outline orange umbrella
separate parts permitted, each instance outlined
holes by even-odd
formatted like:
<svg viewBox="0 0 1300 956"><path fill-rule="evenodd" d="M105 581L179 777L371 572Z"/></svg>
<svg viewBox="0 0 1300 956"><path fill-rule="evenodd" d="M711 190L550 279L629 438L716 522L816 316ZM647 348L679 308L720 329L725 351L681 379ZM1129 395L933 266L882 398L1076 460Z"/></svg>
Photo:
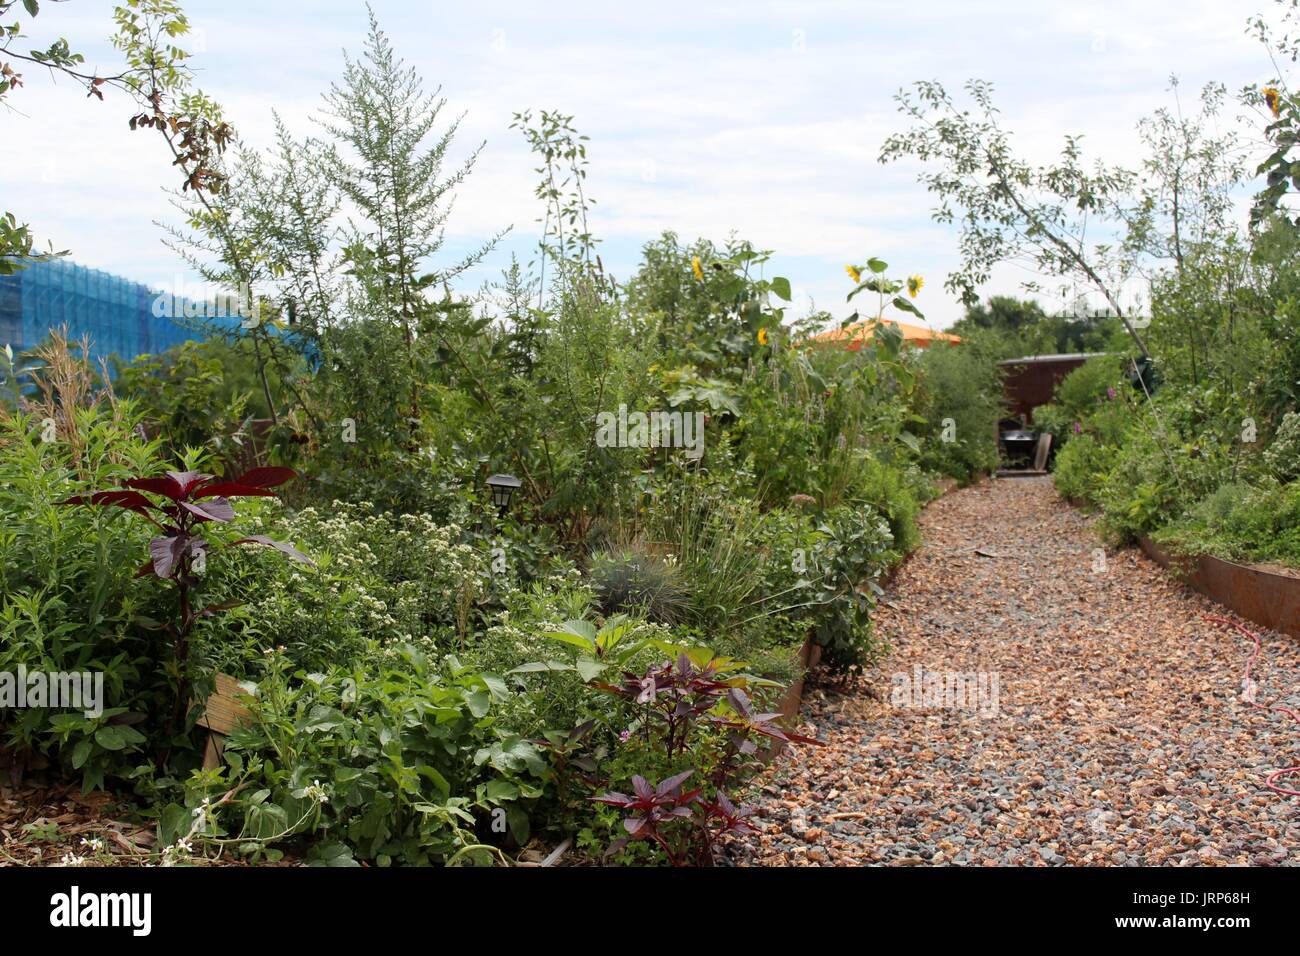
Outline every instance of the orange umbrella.
<svg viewBox="0 0 1300 956"><path fill-rule="evenodd" d="M812 341L827 344L843 344L846 349L857 351L873 337L875 320L866 320L845 327L824 332L812 337ZM954 345L961 341L960 337L949 333L937 332L923 326L891 320L882 320L881 324L893 325L901 331L904 342L919 348L928 348L934 341L945 341Z"/></svg>

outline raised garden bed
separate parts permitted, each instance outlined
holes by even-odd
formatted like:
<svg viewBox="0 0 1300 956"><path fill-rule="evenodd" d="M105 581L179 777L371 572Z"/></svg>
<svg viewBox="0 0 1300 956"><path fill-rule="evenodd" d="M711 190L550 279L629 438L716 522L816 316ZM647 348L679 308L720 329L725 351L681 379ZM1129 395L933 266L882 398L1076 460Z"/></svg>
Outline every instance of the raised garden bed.
<svg viewBox="0 0 1300 956"><path fill-rule="evenodd" d="M1144 536L1140 541L1143 551L1162 567L1178 569L1183 580L1195 590L1261 626L1300 638L1300 574L1269 566L1240 564L1204 554L1194 557L1175 555L1163 549Z"/></svg>
<svg viewBox="0 0 1300 956"><path fill-rule="evenodd" d="M777 705L777 710L786 718L792 718L797 715L802 701L802 693L807 672L819 664L822 654L822 647L814 643L810 636L805 641L798 654L800 676L789 685Z"/></svg>

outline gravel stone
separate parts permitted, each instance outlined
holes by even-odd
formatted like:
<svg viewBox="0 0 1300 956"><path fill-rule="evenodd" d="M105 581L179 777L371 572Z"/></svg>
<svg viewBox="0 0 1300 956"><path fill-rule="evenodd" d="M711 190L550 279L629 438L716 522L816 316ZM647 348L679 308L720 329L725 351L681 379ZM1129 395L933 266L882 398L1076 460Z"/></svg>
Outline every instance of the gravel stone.
<svg viewBox="0 0 1300 956"><path fill-rule="evenodd" d="M818 736L827 746L790 748L773 762L757 792L759 836L729 843L732 862L756 865L1293 865L1300 857L1300 798L1279 796L1262 785L1271 770L1296 763L1297 726L1283 715L1252 710L1239 696L1250 641L1204 621L1204 614L1231 614L1177 582L1136 549L1106 550L1105 571L1094 570L1094 552L1103 547L1087 516L1063 502L1046 478L990 480L948 494L925 509L921 519L926 542L899 571L876 611L876 628L892 649L880 665L851 680L819 685L815 674L805 695L798 731ZM895 675L913 678L919 665L923 674L974 673L998 678L997 708L894 704ZM1261 703L1283 698L1300 685L1300 642L1266 630L1255 674Z"/></svg>

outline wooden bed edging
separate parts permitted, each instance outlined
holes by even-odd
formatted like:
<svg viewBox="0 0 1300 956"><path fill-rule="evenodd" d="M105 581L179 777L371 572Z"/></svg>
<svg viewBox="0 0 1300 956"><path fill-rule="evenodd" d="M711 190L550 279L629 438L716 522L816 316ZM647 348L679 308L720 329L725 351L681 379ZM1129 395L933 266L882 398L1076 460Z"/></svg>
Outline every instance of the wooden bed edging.
<svg viewBox="0 0 1300 956"><path fill-rule="evenodd" d="M818 664L822 655L822 647L814 643L811 636L808 636L796 656L796 663L799 670L799 677L790 684L776 704L775 710L782 715L782 721L787 723L797 717L802 703L802 696L807 672ZM773 740L771 746L762 752L761 759L765 762L769 762L782 752L785 746L783 742Z"/></svg>
<svg viewBox="0 0 1300 956"><path fill-rule="evenodd" d="M1195 590L1252 622L1272 630L1300 638L1300 577L1277 573L1260 566L1240 564L1205 554L1193 557L1174 556L1144 536L1140 540L1142 551L1163 567L1186 563L1190 571L1181 578Z"/></svg>

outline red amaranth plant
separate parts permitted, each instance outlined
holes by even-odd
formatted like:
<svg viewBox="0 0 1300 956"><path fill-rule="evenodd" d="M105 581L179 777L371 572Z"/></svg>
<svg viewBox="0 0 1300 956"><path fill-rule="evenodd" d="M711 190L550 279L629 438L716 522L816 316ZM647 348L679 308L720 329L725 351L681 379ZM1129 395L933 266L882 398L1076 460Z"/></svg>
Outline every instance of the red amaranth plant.
<svg viewBox="0 0 1300 956"><path fill-rule="evenodd" d="M622 684L595 683L595 687L646 706L650 715L663 725L665 750L669 755L684 752L692 724L717 705L732 685L732 680L722 673L718 660L712 660L701 666L695 664L685 653L681 653L675 662L670 661L648 668L643 674L624 670ZM650 725L647 720L646 727L648 733Z"/></svg>
<svg viewBox="0 0 1300 956"><path fill-rule="evenodd" d="M664 829L671 821L693 817L692 805L700 798L700 790L682 791L682 784L695 772L688 770L652 786L641 774L632 776L633 795L611 792L591 798L593 801L617 807L627 812L622 824L629 835L614 842L606 851L607 856L619 850L632 839L646 839L657 843L675 866L684 861L684 853L671 838L671 831Z"/></svg>
<svg viewBox="0 0 1300 956"><path fill-rule="evenodd" d="M725 833L745 834L757 832L747 820L754 812L753 807L737 808L721 789L713 800L704 798L700 789L683 792L682 785L694 772L689 770L653 785L640 775L632 777L633 795L611 792L591 799L625 810L629 814L622 822L628 835L617 840L607 849L606 856L616 852L633 839L645 839L657 844L673 866L713 864L716 841Z"/></svg>
<svg viewBox="0 0 1300 956"><path fill-rule="evenodd" d="M739 687L727 690L726 698L732 712L724 715L709 715L709 720L732 731L732 742L739 753L750 756L757 752L757 744L749 737L756 734L783 743L800 743L820 746L821 742L813 738L784 730L775 722L782 716L779 712L759 713L755 711L747 694Z"/></svg>
<svg viewBox="0 0 1300 956"><path fill-rule="evenodd" d="M622 824L629 835L616 840L606 851L607 857L637 838L657 844L672 865L712 865L718 840L725 834L754 832L748 820L755 810L736 807L725 792L741 785L761 765L758 738L782 743L821 745L817 739L784 730L776 722L780 713L759 713L740 684L747 678L725 674L732 665L720 658L697 663L683 652L676 660L649 667L644 672L624 671L620 684L595 683L601 689L630 701L642 713L639 722L647 745L660 749L659 759L675 762L692 757L697 768L677 774L654 786L639 774L632 777L633 795L613 791L591 798L596 802L618 807L627 812ZM681 784L698 771L705 786L683 793ZM711 726L722 733L697 733Z"/></svg>
<svg viewBox="0 0 1300 956"><path fill-rule="evenodd" d="M194 591L213 544L198 531L207 522L229 523L236 516L229 499L255 496L274 497L276 492L269 490L298 477L293 469L278 467L255 468L230 481L194 471L166 472L164 476L135 478L124 481L121 488L73 496L59 504L122 508L134 512L157 527L161 534L150 541L148 559L135 576L151 575L175 583L179 599L179 620L164 627L173 642L173 674L177 687L170 729L173 735L179 726L191 688L188 667L191 632L196 621L238 604L213 604L194 610ZM259 544L277 549L294 560L312 564L309 558L291 545L262 535L242 537L224 546ZM158 504L150 495L166 500Z"/></svg>

